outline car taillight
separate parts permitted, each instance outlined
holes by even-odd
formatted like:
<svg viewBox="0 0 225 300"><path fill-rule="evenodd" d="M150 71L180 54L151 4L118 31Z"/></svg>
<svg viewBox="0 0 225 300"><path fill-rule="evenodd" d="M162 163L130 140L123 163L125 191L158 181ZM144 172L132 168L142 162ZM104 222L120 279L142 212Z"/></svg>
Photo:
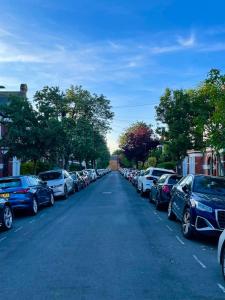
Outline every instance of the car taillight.
<svg viewBox="0 0 225 300"><path fill-rule="evenodd" d="M166 193L169 193L170 191L170 187L168 185L164 185L162 188L162 191Z"/></svg>
<svg viewBox="0 0 225 300"><path fill-rule="evenodd" d="M149 176L145 178L148 180L154 180L156 178Z"/></svg>
<svg viewBox="0 0 225 300"><path fill-rule="evenodd" d="M14 194L25 194L29 192L30 188L25 188L27 189L22 189L14 192Z"/></svg>

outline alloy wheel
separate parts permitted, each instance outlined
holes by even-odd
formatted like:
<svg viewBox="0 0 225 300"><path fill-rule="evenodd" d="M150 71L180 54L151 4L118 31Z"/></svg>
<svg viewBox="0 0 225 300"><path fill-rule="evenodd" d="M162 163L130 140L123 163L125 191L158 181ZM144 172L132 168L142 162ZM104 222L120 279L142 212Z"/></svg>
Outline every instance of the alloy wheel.
<svg viewBox="0 0 225 300"><path fill-rule="evenodd" d="M12 227L12 223L13 219L12 212L9 206L5 206L4 211L3 219L4 223L4 227L7 229L10 229Z"/></svg>

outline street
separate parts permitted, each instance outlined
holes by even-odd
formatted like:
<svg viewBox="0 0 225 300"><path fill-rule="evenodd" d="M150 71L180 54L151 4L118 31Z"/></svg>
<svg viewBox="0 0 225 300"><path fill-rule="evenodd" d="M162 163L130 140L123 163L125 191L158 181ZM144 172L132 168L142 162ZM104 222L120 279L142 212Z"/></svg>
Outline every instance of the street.
<svg viewBox="0 0 225 300"><path fill-rule="evenodd" d="M30 299L133 299L177 299L182 300L221 299L225 298L224 284L216 256L217 246L217 241L200 238L190 241L183 238L180 228L180 223L169 221L166 212L158 212L153 205L136 193L135 189L117 172L113 172L71 197L67 200L58 200L53 208L41 209L36 217L20 215L15 220L12 231L0 233L1 293L1 299Z"/></svg>

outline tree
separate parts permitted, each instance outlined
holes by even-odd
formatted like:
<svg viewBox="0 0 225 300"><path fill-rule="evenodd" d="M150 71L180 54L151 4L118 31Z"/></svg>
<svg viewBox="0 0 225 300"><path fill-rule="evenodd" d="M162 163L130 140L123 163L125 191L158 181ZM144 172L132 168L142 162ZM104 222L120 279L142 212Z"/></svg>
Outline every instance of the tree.
<svg viewBox="0 0 225 300"><path fill-rule="evenodd" d="M159 142L154 133L150 125L148 125L143 122L137 122L129 127L120 137L120 147L123 151L124 154L128 160L132 160L135 162L137 169L138 167L138 162L141 161L143 166L147 158L150 150L156 148L159 143Z"/></svg>
<svg viewBox="0 0 225 300"><path fill-rule="evenodd" d="M160 99L160 104L156 107L157 121L159 121L165 126L157 128L159 132L163 138L164 142L167 146L167 149L171 158L179 163L181 163L182 160L186 155L188 149L199 148L198 143L202 145L202 139L201 135L197 134L197 131L193 131L194 125L194 117L195 111L193 107L192 99L193 91L175 90L166 89L164 95Z"/></svg>
<svg viewBox="0 0 225 300"><path fill-rule="evenodd" d="M211 147L215 152L223 175L225 175L225 172L220 153L221 150L225 149L225 84L225 75L221 75L220 71L216 69L212 69L209 73L206 80L203 83L196 91L195 104L199 112L196 116L195 120L196 124L196 129L204 138L205 146Z"/></svg>
<svg viewBox="0 0 225 300"><path fill-rule="evenodd" d="M1 105L0 109L5 118L3 118L2 122L7 129L7 133L3 137L1 140L1 146L7 147L9 156L15 156L22 160L32 160L34 163L34 168L33 172L35 173L37 161L45 154L45 148L42 143L42 138L40 125L37 117L38 113L34 110L30 102L24 97L14 96L15 97L10 97L8 103Z"/></svg>

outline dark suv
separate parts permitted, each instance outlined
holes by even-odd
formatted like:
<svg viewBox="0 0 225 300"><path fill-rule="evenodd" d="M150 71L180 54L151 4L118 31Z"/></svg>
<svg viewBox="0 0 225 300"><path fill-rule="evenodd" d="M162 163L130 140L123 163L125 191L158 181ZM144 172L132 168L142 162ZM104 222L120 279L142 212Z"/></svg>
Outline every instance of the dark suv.
<svg viewBox="0 0 225 300"><path fill-rule="evenodd" d="M182 222L182 229L183 235L187 238L191 238L195 232L213 235L220 233L225 227L225 179L221 177L208 176L204 175L188 175L181 180L177 185L175 185L172 191L172 197L169 204L168 211L168 218L172 220L176 218Z"/></svg>

